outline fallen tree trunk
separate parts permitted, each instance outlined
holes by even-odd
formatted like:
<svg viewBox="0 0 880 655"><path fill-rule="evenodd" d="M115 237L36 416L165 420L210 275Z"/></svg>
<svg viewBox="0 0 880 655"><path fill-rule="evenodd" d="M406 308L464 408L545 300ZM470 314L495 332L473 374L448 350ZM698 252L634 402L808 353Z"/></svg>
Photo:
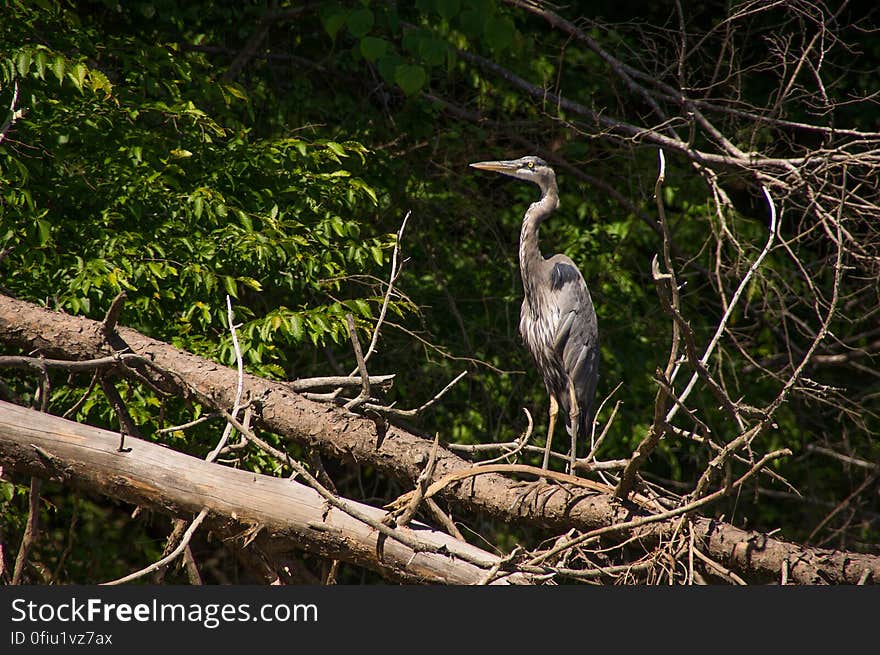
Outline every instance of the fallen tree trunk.
<svg viewBox="0 0 880 655"><path fill-rule="evenodd" d="M375 529L327 503L316 491L300 483L214 464L131 436L126 439L126 452L117 451L120 435L0 401L0 460L6 468L102 494L180 518L190 519L204 508L209 512L204 524L225 538L263 536L272 551L299 549L369 568L392 580L415 583L474 584L482 580L499 557L416 522L398 530L436 552L418 552L392 538L381 539ZM379 522L386 512L348 499L344 502Z"/></svg>
<svg viewBox="0 0 880 655"><path fill-rule="evenodd" d="M56 312L0 294L0 341L51 357L70 359L89 359L107 356L126 348L150 360L155 368L143 367L140 372L162 389L222 408L233 407L238 372L181 350L122 326L108 338L100 322ZM287 384L245 375L245 400L251 401L256 412L252 424L313 448L337 460L368 464L380 472L412 486L429 456L431 442L393 425L380 435L373 420L353 415L334 406L314 402L292 391ZM814 548L787 542L699 516L692 521L695 536L713 559L743 576L756 581L779 580L783 567L788 566L788 581L803 584L853 584L865 578L880 582L880 557L851 552ZM440 495L460 507L505 520L543 526L562 531L575 528L585 531L614 525L644 514L638 506L618 503L611 494L582 494L574 498L565 493L556 493L538 503L524 503L517 481L495 474L485 474L448 486ZM649 547L664 538L677 526L677 519L640 526L627 532ZM437 456L435 479L473 465L442 447Z"/></svg>

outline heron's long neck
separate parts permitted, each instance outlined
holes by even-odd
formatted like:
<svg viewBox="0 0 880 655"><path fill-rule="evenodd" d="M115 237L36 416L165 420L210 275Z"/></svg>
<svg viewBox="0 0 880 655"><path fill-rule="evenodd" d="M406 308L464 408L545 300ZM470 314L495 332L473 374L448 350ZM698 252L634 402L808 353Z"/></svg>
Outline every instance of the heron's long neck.
<svg viewBox="0 0 880 655"><path fill-rule="evenodd" d="M522 225L519 250L520 266L526 299L532 297L534 291L532 286L539 272L538 267L544 260L539 248L538 235L540 224L558 207L559 201L557 188L555 183L543 190L541 200L532 204L526 212Z"/></svg>

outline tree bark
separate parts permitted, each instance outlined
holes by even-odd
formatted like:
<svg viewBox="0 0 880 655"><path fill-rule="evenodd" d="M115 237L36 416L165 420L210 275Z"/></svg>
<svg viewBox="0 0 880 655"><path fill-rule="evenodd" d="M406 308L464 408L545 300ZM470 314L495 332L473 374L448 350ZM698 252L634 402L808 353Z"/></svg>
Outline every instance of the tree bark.
<svg viewBox="0 0 880 655"><path fill-rule="evenodd" d="M392 580L414 583L477 584L500 559L496 556L417 522L399 530L433 549L444 548L445 553L418 552L391 538L380 540L378 531L329 504L314 490L300 483L214 464L128 435L125 452L118 452L118 434L0 401L0 461L10 470L50 479L188 520L205 508L210 511L204 525L225 538L255 539L259 534L270 552L298 549L367 567ZM346 503L379 522L385 515L385 511L346 499ZM460 558L461 554L484 563L483 567ZM522 575L516 581L527 582Z"/></svg>
<svg viewBox="0 0 880 655"><path fill-rule="evenodd" d="M139 372L167 391L226 409L233 406L237 371L180 350L128 328L120 327L112 344L103 335L100 322L56 312L0 294L0 341L51 357L83 359L102 357L126 348L151 360L156 368L140 367ZM292 391L288 384L245 375L245 400L254 403L254 425L315 449L337 460L369 465L385 475L412 486L429 456L431 442L394 425L380 436L373 420L350 414L337 407L313 402ZM868 570L868 580L880 582L880 556L802 546L711 519L697 517L692 520L695 536L714 560L753 581L777 581L787 561L789 582L807 584L856 584ZM533 503L522 502L523 492L516 481L497 474L485 474L448 486L440 495L461 508L507 521L547 527L560 531L571 529L588 530L612 525L644 514L639 506L615 501L610 489L608 494L559 492ZM642 526L621 536L634 536L649 548L675 529L677 519ZM435 479L473 465L443 447L437 454ZM119 372L130 375L134 372L123 367Z"/></svg>

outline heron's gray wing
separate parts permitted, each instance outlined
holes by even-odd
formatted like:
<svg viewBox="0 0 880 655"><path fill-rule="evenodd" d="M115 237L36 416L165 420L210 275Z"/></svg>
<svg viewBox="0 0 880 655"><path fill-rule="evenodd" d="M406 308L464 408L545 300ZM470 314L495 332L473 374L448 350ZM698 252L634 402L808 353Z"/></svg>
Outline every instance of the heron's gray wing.
<svg viewBox="0 0 880 655"><path fill-rule="evenodd" d="M580 406L583 420L589 420L598 379L599 356L597 319L589 291L581 274L575 265L566 258L552 264L549 275L554 302L560 313L554 340L554 349L561 358L566 373L573 383Z"/></svg>
<svg viewBox="0 0 880 655"><path fill-rule="evenodd" d="M562 290L566 285L573 284L586 287L583 278L580 272L573 263L562 261L557 261L550 271L550 277L551 289L558 291Z"/></svg>

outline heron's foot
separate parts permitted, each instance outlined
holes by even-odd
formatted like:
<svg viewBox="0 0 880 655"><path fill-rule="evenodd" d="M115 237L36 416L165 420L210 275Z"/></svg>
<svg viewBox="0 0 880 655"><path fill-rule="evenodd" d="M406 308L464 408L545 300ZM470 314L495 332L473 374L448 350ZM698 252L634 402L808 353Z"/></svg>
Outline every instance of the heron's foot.
<svg viewBox="0 0 880 655"><path fill-rule="evenodd" d="M553 495L559 492L565 492L565 488L553 481L543 478L537 480L519 482L514 485L523 491L517 497L509 508L513 511L521 512L528 504L534 512L543 512L547 503Z"/></svg>

